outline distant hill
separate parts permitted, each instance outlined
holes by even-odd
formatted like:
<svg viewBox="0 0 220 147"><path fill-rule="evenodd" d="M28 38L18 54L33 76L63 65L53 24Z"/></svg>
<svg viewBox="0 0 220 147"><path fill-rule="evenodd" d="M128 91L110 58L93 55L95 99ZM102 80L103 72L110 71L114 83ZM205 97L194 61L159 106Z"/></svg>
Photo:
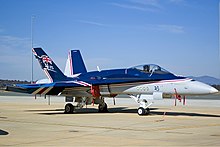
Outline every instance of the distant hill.
<svg viewBox="0 0 220 147"><path fill-rule="evenodd" d="M220 85L220 79L215 78L210 76L205 76L195 77L191 76L188 78L191 78L197 81L198 81L211 85Z"/></svg>

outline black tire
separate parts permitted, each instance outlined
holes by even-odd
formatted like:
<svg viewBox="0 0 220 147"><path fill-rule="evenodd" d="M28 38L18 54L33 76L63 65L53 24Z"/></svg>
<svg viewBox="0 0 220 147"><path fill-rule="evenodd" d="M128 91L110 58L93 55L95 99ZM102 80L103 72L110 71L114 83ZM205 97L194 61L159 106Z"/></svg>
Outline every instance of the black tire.
<svg viewBox="0 0 220 147"><path fill-rule="evenodd" d="M103 113L109 112L107 106L107 104L105 103L101 105L100 103L98 107L98 112Z"/></svg>
<svg viewBox="0 0 220 147"><path fill-rule="evenodd" d="M64 113L68 114L72 114L74 111L74 106L71 104L69 103L65 105L65 109Z"/></svg>
<svg viewBox="0 0 220 147"><path fill-rule="evenodd" d="M145 115L146 113L145 109L141 107L139 107L137 111L138 115Z"/></svg>
<svg viewBox="0 0 220 147"><path fill-rule="evenodd" d="M150 108L146 108L145 112L148 116L150 113Z"/></svg>

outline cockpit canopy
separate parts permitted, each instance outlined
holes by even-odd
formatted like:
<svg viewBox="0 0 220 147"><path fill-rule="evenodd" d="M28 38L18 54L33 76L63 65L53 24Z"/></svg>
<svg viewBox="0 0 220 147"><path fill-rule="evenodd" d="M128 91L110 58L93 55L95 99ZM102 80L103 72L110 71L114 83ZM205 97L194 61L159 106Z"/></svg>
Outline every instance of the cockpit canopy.
<svg viewBox="0 0 220 147"><path fill-rule="evenodd" d="M157 65L153 64L145 64L147 65L142 65L131 67L131 69L136 69L142 72L147 73L154 74L152 73L161 74L167 74L171 73Z"/></svg>

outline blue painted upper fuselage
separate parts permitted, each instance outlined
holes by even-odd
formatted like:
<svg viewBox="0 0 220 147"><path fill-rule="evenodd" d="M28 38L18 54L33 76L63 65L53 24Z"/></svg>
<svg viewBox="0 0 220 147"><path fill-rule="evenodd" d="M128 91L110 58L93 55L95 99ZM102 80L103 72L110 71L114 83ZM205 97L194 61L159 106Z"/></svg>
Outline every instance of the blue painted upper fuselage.
<svg viewBox="0 0 220 147"><path fill-rule="evenodd" d="M69 77L65 77L67 78L63 81L61 81L45 84L31 84L27 85L21 84L16 85L25 88L31 88L50 87L73 87L71 86L77 87L82 86L78 84L73 81L82 81L88 83L92 85L105 85L122 83L145 82L152 82L156 81L167 80L184 79L186 77L183 77L177 76L169 72L160 72L162 73L154 72L155 73L149 72L149 73L141 71L135 68L129 68L127 69L114 69L110 70L94 71L89 72L80 74L79 76L73 78Z"/></svg>
<svg viewBox="0 0 220 147"><path fill-rule="evenodd" d="M81 74L77 77L77 80L80 80L85 81L92 84L97 85L118 83L143 82L155 81L166 80L183 79L186 77L180 77L173 74L169 72L164 70L152 71L148 72L141 70L138 69L134 67L130 68L124 69L102 70L104 71L97 71L89 72ZM160 66L154 65L158 67Z"/></svg>

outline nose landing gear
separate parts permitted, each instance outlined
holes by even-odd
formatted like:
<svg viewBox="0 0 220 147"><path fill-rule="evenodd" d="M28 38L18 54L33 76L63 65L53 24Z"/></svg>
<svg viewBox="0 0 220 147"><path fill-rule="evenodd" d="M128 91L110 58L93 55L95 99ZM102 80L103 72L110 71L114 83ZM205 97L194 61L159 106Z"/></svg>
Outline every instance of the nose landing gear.
<svg viewBox="0 0 220 147"><path fill-rule="evenodd" d="M154 102L148 103L149 102L145 99L141 99L137 96L134 96L130 95L130 97L136 101L136 102L140 104L138 109L137 110L138 115L143 116L141 115L146 115L150 114L150 108L149 108L153 103Z"/></svg>

